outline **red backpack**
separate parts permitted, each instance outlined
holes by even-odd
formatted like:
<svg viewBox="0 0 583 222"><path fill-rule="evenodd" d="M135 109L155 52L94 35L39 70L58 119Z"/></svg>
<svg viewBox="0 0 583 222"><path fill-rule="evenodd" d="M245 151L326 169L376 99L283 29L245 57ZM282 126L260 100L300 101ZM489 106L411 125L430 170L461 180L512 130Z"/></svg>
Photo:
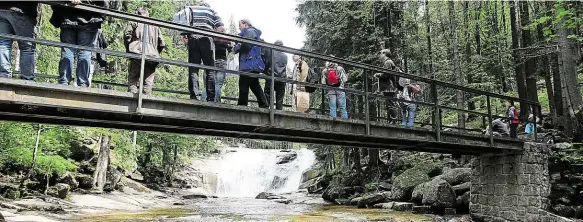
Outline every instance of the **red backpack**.
<svg viewBox="0 0 583 222"><path fill-rule="evenodd" d="M332 86L339 86L340 84L340 77L338 73L336 68L328 68L327 83L327 85Z"/></svg>

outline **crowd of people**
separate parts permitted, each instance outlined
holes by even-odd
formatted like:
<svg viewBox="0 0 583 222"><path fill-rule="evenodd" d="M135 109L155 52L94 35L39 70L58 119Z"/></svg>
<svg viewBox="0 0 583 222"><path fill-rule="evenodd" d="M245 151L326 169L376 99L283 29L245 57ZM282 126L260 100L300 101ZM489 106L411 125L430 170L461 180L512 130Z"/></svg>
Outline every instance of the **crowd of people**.
<svg viewBox="0 0 583 222"><path fill-rule="evenodd" d="M188 62L226 69L228 53L238 54L238 70L249 73L273 75L282 78L287 77L288 58L285 53L245 43L235 43L228 40L184 32L180 34L188 51ZM105 18L103 14L81 10L53 3L50 22L53 26L60 29L60 41L64 43L93 48L107 48L101 28ZM332 87L327 93L330 117L338 118L337 109L341 118L348 118L345 85L348 80L348 72L337 63L327 61L321 73L310 68L307 61L298 55L293 55L294 65L292 79L301 82L319 83ZM58 83L65 85L73 84L79 87L90 87L94 64L97 62L102 68L107 65L105 55L68 47L62 47L58 68ZM35 38L38 32L36 27L40 17L40 1L0 1L0 33ZM166 46L160 28L138 22L128 22L123 35L126 52L160 58ZM238 105L248 106L249 89L255 95L259 107L265 108L269 106L268 98L274 97L276 110L282 110L286 87L284 82L276 81L273 86L268 81L263 89L258 78L240 75ZM226 73L205 69L203 79L203 93L199 84L199 68L188 67L188 87L190 99L217 102L221 101L222 88L226 79ZM394 77L388 74L380 74L379 79L383 93L402 99L403 116L402 125L412 127L415 119L415 104L411 103L414 94L420 91L419 86L411 84L408 79ZM225 32L224 24L217 12L206 3L193 6L186 6L174 15L173 22L195 28ZM146 60L143 65L143 83L139 83L142 70L142 59L129 59L127 84L129 92L138 93L141 89L145 95L151 95L154 85L158 63ZM36 43L27 41L18 41L20 79L35 80ZM293 95L293 106L297 112L309 112L310 96L314 88L295 83L289 92ZM0 77L12 78L11 58L13 41L9 39L0 39ZM265 41L261 38L262 32L248 19L242 19L238 23L241 37L259 41ZM396 71L401 71L391 58L390 50L384 48L379 57L384 68ZM70 0L65 2L72 5L83 3L105 8L109 7L108 1L92 1ZM149 17L149 10L145 7L141 7L136 10L137 15ZM283 42L279 40L273 43L283 47ZM73 70L76 74L73 80Z"/></svg>

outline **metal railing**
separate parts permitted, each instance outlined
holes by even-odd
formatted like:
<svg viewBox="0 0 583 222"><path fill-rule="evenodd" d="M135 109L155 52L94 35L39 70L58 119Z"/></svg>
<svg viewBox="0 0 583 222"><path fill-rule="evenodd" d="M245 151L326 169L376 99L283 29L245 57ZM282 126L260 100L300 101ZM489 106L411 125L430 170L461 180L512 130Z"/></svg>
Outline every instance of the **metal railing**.
<svg viewBox="0 0 583 222"><path fill-rule="evenodd" d="M364 98L364 116L366 127L366 134L371 135L370 129L371 121L376 121L384 119L378 114L371 117L370 110L371 101L376 100L409 103L432 108L431 124L437 141L441 142L442 129L447 128L464 130L464 128L444 126L442 122L442 110L448 110L460 113L465 113L488 118L491 131L493 118L497 117L492 113L492 98L518 102L529 105L535 117L540 115L540 104L531 101L466 87L446 82L403 73L344 59L272 44L213 31L186 26L162 20L84 4L74 6L70 6L55 2L43 2L43 4L53 5L57 4L63 7L69 7L101 14L125 20L146 24L144 28L143 43L146 43L148 32L147 26L150 25L190 33L268 48L271 50L271 55L275 51L290 53L319 60L337 63L352 69L360 69L364 71L363 79L364 85L363 90L333 87L321 84L314 84L292 80L287 78L275 77L273 72L267 75L226 69L212 66L203 65L168 59L150 57L143 54L136 54L88 47L47 40L31 38L7 34L0 34L0 38L6 38L20 41L33 42L44 45L58 47L65 47L101 53L129 59L139 59L141 63L140 74L140 88L138 95L136 112L141 113L143 94L144 66L146 61L185 67L191 67L252 77L266 80L266 84L270 84L272 92L269 93L269 105L270 125L274 125L275 110L274 105L275 93L273 92L275 81L280 82L318 88L322 96L321 108L317 109L323 114L325 113L324 102L325 90L338 90ZM369 83L373 73L382 73L427 83L430 87L431 102L411 101L383 95L370 89ZM441 104L438 95L438 87L448 88L470 94L486 96L487 113L445 106ZM188 92L164 89L154 89L154 91L181 94L188 94ZM96 83L120 86L128 86L121 83L116 83L92 81ZM494 146L493 132L489 132L490 145ZM37 75L38 77L51 78L57 77L52 75ZM536 118L532 118L535 126L534 137L536 141ZM222 99L233 100L235 98L224 97Z"/></svg>

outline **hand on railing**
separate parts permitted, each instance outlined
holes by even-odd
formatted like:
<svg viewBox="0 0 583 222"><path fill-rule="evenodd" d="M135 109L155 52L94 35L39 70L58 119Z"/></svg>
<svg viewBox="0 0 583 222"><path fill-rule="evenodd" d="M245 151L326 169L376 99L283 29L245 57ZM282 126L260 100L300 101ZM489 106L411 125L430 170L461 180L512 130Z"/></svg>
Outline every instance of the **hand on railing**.
<svg viewBox="0 0 583 222"><path fill-rule="evenodd" d="M71 0L71 4L75 5L80 4L81 4L81 0Z"/></svg>

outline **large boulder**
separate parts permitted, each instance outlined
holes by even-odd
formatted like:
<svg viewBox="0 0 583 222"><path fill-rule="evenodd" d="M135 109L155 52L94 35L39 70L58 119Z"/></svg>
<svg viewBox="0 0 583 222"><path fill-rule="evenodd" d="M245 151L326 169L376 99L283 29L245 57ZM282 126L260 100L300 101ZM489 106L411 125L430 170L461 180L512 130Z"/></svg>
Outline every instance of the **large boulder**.
<svg viewBox="0 0 583 222"><path fill-rule="evenodd" d="M270 200L281 199L286 199L282 197L274 194L273 193L263 192L262 192L258 194L255 198L256 199L266 199Z"/></svg>
<svg viewBox="0 0 583 222"><path fill-rule="evenodd" d="M93 186L93 177L89 175L83 174L76 174L74 177L75 179L78 183L78 188L88 190L92 188Z"/></svg>
<svg viewBox="0 0 583 222"><path fill-rule="evenodd" d="M104 191L109 192L116 190L121 190L123 184L121 183L121 179L124 175L117 167L110 165L107 172L106 177L106 183L103 189Z"/></svg>
<svg viewBox="0 0 583 222"><path fill-rule="evenodd" d="M70 186L67 184L59 183L54 186L48 188L50 189L47 190L47 194L54 197L62 199L66 199L69 195L70 190Z"/></svg>
<svg viewBox="0 0 583 222"><path fill-rule="evenodd" d="M560 204L553 206L553 209L558 215L566 217L571 217L575 216L575 210L573 207Z"/></svg>
<svg viewBox="0 0 583 222"><path fill-rule="evenodd" d="M277 160L278 158L277 164L285 164L294 161L297 157L297 153L294 151L287 151L285 152L280 152L277 156Z"/></svg>
<svg viewBox="0 0 583 222"><path fill-rule="evenodd" d="M425 184L427 183L423 183L421 184L420 184L414 188L412 193L411 200L413 202L419 204L421 204L423 198L423 194L425 191Z"/></svg>
<svg viewBox="0 0 583 222"><path fill-rule="evenodd" d="M471 168L455 168L447 171L437 177L444 180L452 186L458 185L467 182L469 182L471 178Z"/></svg>
<svg viewBox="0 0 583 222"><path fill-rule="evenodd" d="M458 207L459 208L464 209L468 208L469 209L470 192L469 191L459 196L458 195L456 199L456 203Z"/></svg>
<svg viewBox="0 0 583 222"><path fill-rule="evenodd" d="M467 183L460 184L452 187L452 188L457 196L461 195L469 191L470 191L471 186L471 182L465 182Z"/></svg>
<svg viewBox="0 0 583 222"><path fill-rule="evenodd" d="M447 208L454 207L456 203L456 197L454 192L448 182L442 179L437 178L429 182L424 185L424 190L423 195L422 204L440 208Z"/></svg>
<svg viewBox="0 0 583 222"><path fill-rule="evenodd" d="M67 172L67 173L57 179L57 182L69 185L71 189L75 189L78 188L79 184L79 183L71 173Z"/></svg>
<svg viewBox="0 0 583 222"><path fill-rule="evenodd" d="M430 168L419 166L412 168L405 171L401 174L396 177L393 182L393 187L391 191L391 200L400 201L405 201L409 199L411 195L412 190L417 186L425 182L429 181L430 177L429 178L428 171Z"/></svg>
<svg viewBox="0 0 583 222"><path fill-rule="evenodd" d="M385 200L385 196L383 194L379 193L375 194L372 194L364 196L359 200L357 204L358 208L372 207L375 204L383 202Z"/></svg>
<svg viewBox="0 0 583 222"><path fill-rule="evenodd" d="M79 162L89 160L94 157L97 153L97 141L94 140L89 138L85 138L87 139L73 141L71 144L71 159L72 159Z"/></svg>

